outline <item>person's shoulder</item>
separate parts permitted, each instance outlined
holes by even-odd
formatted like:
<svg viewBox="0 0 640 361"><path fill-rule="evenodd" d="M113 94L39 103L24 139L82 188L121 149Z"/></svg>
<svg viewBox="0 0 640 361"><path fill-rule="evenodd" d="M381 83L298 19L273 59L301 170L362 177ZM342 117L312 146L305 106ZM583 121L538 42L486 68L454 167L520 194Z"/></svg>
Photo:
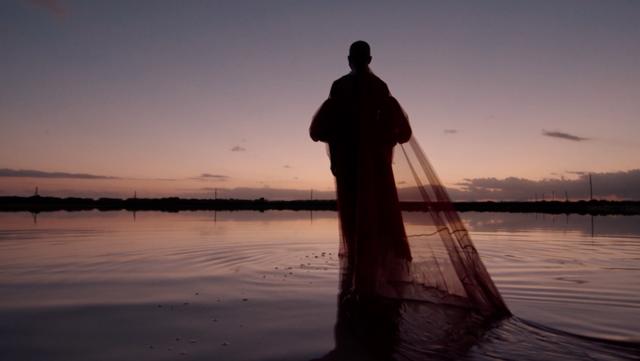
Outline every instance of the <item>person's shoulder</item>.
<svg viewBox="0 0 640 361"><path fill-rule="evenodd" d="M369 73L374 82L378 85L386 87L387 85L387 84L384 80L380 79L380 77L373 73Z"/></svg>
<svg viewBox="0 0 640 361"><path fill-rule="evenodd" d="M352 74L350 73L345 75L344 75L337 79L333 82L333 85L338 86L344 85L352 81Z"/></svg>
<svg viewBox="0 0 640 361"><path fill-rule="evenodd" d="M385 81L382 80L382 79L372 72L368 74L370 74L371 80L375 87L384 92L389 92L389 89Z"/></svg>
<svg viewBox="0 0 640 361"><path fill-rule="evenodd" d="M351 74L347 74L339 78L332 83L331 90L332 95L336 95L342 91L347 89L352 81L352 77Z"/></svg>

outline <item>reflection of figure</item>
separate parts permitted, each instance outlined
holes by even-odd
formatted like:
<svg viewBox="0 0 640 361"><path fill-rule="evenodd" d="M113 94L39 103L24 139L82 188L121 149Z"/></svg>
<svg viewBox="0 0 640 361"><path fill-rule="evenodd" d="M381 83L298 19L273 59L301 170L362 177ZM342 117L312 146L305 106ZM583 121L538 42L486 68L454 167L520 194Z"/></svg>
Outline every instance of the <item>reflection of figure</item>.
<svg viewBox="0 0 640 361"><path fill-rule="evenodd" d="M352 283L353 277L349 268L344 268L341 276L340 291L338 295L337 318L334 330L335 348L321 358L313 361L391 360L396 347L400 306L400 301L380 298L358 297L352 292Z"/></svg>
<svg viewBox="0 0 640 361"><path fill-rule="evenodd" d="M411 257L402 221L392 168L393 147L398 143L407 142L411 136L411 131L407 118L397 101L392 97L386 84L368 69L371 58L369 45L363 41L357 41L351 45L348 59L352 72L335 81L331 88L330 95L315 116L311 125L310 132L312 140L328 142L331 161L331 169L336 179L338 204L343 242L341 250L348 263L348 267L353 267L354 288L365 293L372 293L379 289L381 280L393 278L392 269L402 269L402 264L410 261Z"/></svg>
<svg viewBox="0 0 640 361"><path fill-rule="evenodd" d="M337 318L334 330L335 348L315 361L383 361L396 359L401 360L449 360L461 357L481 338L488 325L483 318L468 309L451 306L420 302L409 303L394 299L375 297L359 297L352 291L351 282L353 278L349 273L349 269L345 268L341 277L340 292L338 296Z"/></svg>

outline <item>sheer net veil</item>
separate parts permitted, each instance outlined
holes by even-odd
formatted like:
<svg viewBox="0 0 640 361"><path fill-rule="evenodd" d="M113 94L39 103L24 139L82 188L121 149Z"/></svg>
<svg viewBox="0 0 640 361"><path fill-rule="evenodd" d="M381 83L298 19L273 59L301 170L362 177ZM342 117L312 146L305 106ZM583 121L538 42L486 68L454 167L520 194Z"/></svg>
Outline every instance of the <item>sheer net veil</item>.
<svg viewBox="0 0 640 361"><path fill-rule="evenodd" d="M367 68L347 75L333 82L329 97L314 116L310 129L311 139L328 143L332 172L335 176L341 236L340 249L343 279L341 283L360 295L373 295L405 300L425 301L440 304L449 304L472 309L486 315L507 315L509 311L485 267L446 191L412 133L407 116L398 102L390 93L385 83ZM410 206L414 212L402 212L402 207Z"/></svg>
<svg viewBox="0 0 640 361"><path fill-rule="evenodd" d="M412 137L407 143L396 145L394 167L399 180L398 188L401 201L413 208L414 212L404 212L403 222L412 256L407 272L400 275L394 297L429 300L438 303L451 303L479 310L482 314L508 315L509 311L480 257L444 186L439 179L415 137ZM396 280L388 279L392 285Z"/></svg>

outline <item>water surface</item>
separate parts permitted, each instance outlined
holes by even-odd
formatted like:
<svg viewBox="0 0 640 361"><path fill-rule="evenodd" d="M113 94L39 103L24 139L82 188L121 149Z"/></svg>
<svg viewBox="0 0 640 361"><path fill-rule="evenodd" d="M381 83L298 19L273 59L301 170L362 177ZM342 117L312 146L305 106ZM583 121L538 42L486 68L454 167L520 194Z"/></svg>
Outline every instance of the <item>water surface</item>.
<svg viewBox="0 0 640 361"><path fill-rule="evenodd" d="M230 360L306 360L332 357L331 351L342 341L333 332L342 317L337 308L339 261L337 255L338 226L335 212L210 212L58 212L33 215L26 213L2 213L0 221L0 360L172 360L180 357L185 359ZM487 267L515 316L471 337L457 338L446 333L447 347L428 329L439 316L455 317L455 310L426 310L421 305L403 305L399 312L404 329L403 340L392 343L398 359L406 359L421 346L432 358L482 360L594 359L603 360L638 359L640 346L640 216L608 217L489 213L467 213L461 214ZM421 221L419 212L404 214L408 223Z"/></svg>

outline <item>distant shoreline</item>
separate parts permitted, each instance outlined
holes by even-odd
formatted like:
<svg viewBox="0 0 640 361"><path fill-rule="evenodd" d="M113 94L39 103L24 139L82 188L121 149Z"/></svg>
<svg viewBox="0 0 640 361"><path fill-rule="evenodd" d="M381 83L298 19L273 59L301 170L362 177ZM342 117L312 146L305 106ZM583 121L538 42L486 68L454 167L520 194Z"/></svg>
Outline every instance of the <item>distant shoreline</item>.
<svg viewBox="0 0 640 361"><path fill-rule="evenodd" d="M320 211L324 210L335 211L337 207L335 200L267 200L262 198L253 200L239 199L190 199L173 197L167 198L130 198L126 199L110 198L65 198L34 196L30 197L5 196L0 198L0 212L30 212L35 213L57 211L85 211L89 210L110 211L124 210L131 211L164 211L169 212L207 210L232 211L245 210L265 211L270 210ZM471 202L454 202L454 208L460 212L500 212L523 213L576 214L603 215L640 215L640 201L613 201L595 200L593 201L554 201L520 202L507 201L495 202L491 201ZM427 211L424 202L401 202L402 209L408 211Z"/></svg>

